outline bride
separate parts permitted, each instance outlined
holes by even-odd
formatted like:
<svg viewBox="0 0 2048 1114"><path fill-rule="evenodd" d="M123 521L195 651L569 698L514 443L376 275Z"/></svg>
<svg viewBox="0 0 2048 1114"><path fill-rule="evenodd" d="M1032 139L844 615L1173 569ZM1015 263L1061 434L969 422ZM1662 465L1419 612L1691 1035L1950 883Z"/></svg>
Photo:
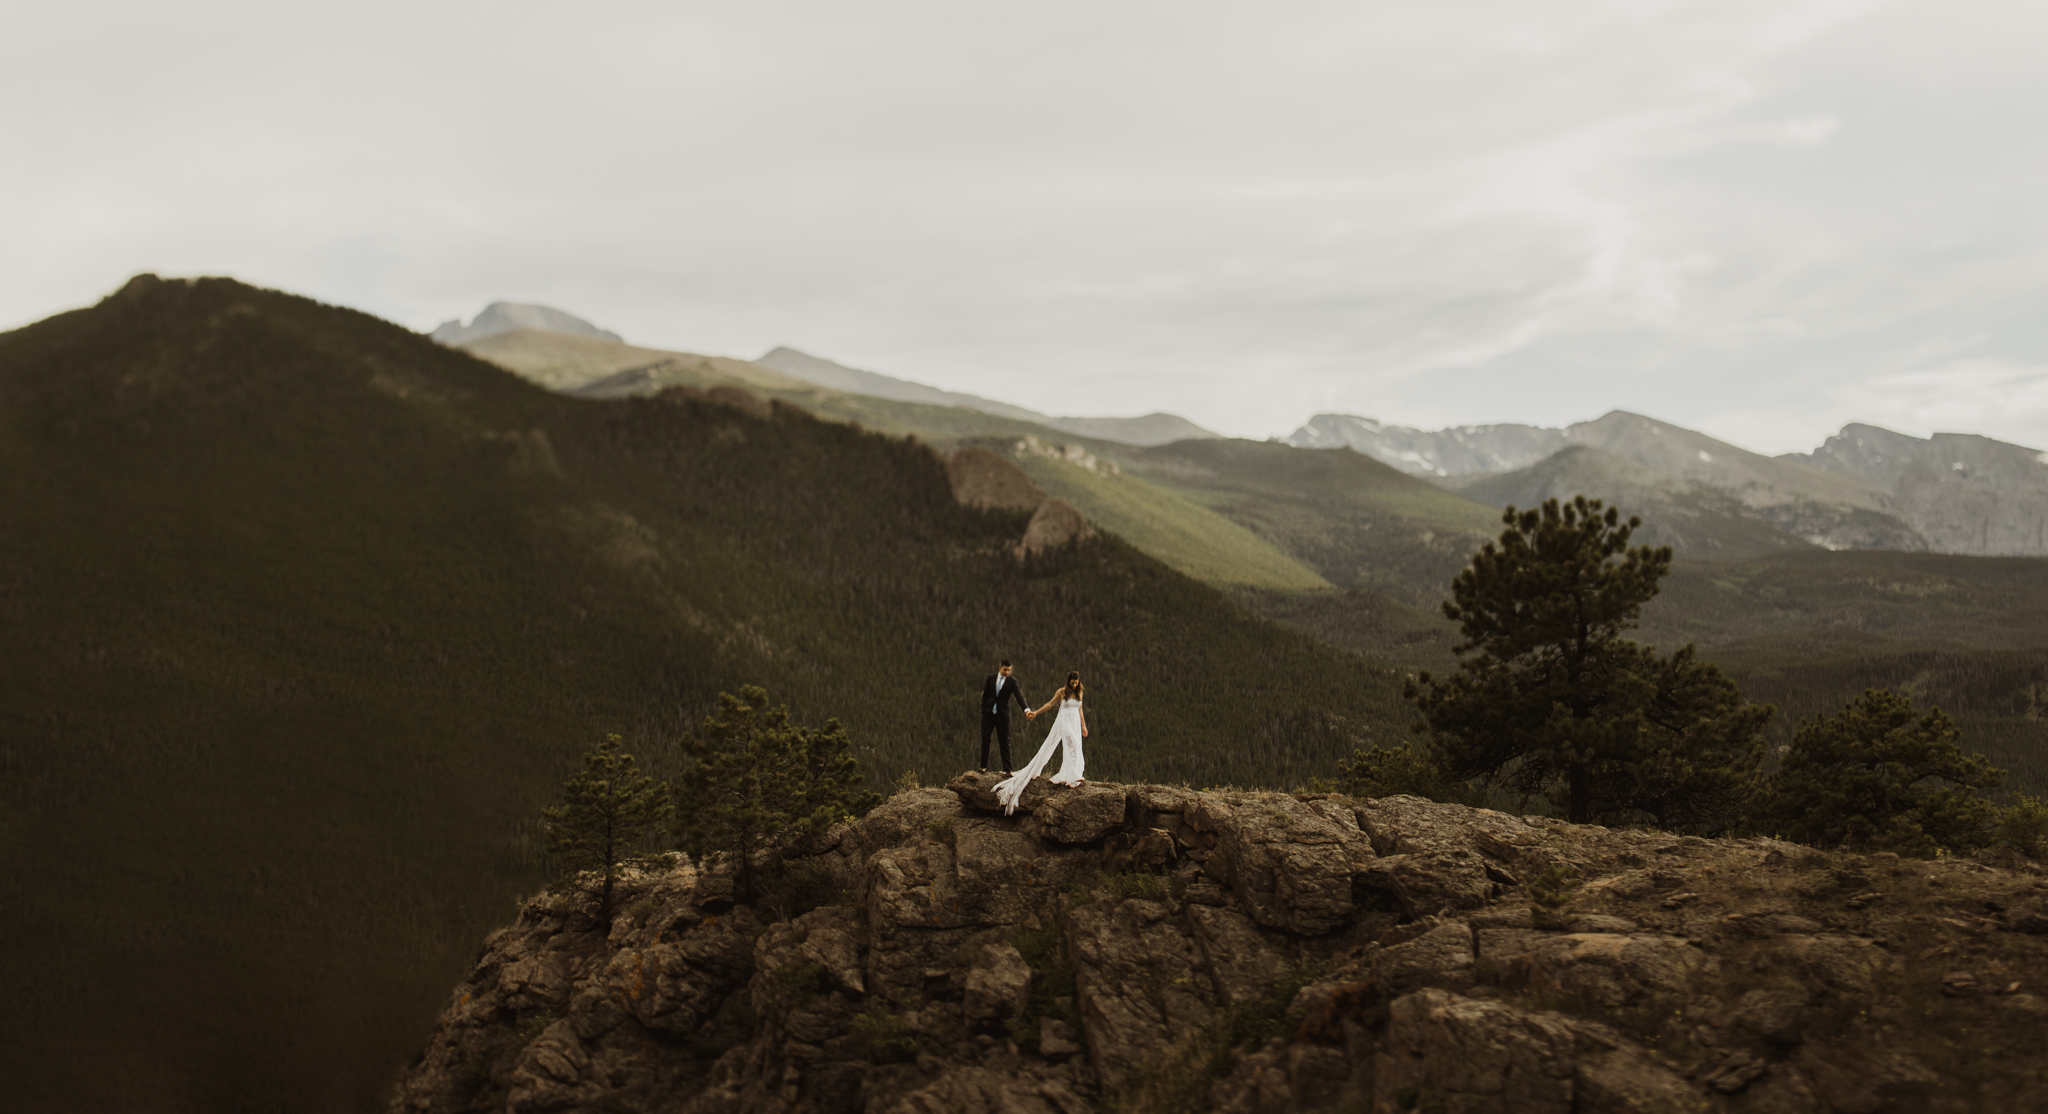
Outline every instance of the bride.
<svg viewBox="0 0 2048 1114"><path fill-rule="evenodd" d="M1051 731L1035 756L1026 767L995 786L995 792L1007 815L1013 814L1017 803L1032 780L1041 774L1055 755L1064 747L1066 754L1060 775L1052 779L1056 784L1079 785L1085 784L1082 740L1088 733L1082 708L1083 688L1078 672L1070 672L1064 687L1042 707L1031 713L1034 718L1057 704L1059 712Z"/></svg>

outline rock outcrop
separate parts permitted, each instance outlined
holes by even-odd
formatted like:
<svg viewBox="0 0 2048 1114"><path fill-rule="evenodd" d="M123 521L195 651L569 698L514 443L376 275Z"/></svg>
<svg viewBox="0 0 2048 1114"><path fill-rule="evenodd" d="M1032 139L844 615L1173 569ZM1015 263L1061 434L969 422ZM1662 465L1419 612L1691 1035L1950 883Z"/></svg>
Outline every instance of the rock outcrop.
<svg viewBox="0 0 2048 1114"><path fill-rule="evenodd" d="M393 1111L750 1111L881 1112L1285 1111L1608 1112L1993 1111L2048 1109L2037 1037L2048 1018L2048 888L2031 864L1827 854L1769 840L1713 840L1583 826L1398 797L1380 800L1140 786L1035 784L1013 818L995 811L990 775L967 774L945 788L906 791L786 862L753 903L736 903L729 872L685 864L628 878L609 926L584 895L538 896L492 938L393 1099Z"/></svg>
<svg viewBox="0 0 2048 1114"><path fill-rule="evenodd" d="M987 449L971 446L957 450L945 458L948 477L956 501L964 505L987 508L1036 510L1047 498L1026 473L1013 462Z"/></svg>
<svg viewBox="0 0 2048 1114"><path fill-rule="evenodd" d="M1076 508L1062 500L1047 498L1035 511L1017 548L1018 556L1033 555L1078 541L1093 539L1097 535Z"/></svg>

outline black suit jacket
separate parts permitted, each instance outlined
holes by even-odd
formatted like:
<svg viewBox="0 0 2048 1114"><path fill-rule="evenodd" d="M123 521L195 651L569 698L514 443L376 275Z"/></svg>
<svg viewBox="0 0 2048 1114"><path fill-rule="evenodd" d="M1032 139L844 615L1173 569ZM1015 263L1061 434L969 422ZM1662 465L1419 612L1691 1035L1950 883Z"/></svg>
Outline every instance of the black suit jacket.
<svg viewBox="0 0 2048 1114"><path fill-rule="evenodd" d="M1019 708L1028 711L1030 707L1014 677L1008 678L1009 683L1003 688L1000 700L997 695L997 682L1001 679L1000 674L990 674L985 682L984 691L980 705L980 712L983 718L1008 718L1008 703L1014 698Z"/></svg>

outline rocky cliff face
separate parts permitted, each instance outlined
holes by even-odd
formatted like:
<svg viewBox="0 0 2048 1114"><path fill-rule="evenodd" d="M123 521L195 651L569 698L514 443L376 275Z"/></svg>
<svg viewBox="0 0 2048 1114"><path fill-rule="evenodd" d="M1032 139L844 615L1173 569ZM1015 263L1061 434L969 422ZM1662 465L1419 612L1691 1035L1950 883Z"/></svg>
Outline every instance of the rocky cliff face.
<svg viewBox="0 0 2048 1114"><path fill-rule="evenodd" d="M1812 455L1795 458L1827 470L1868 480L1894 492L1902 512L1938 551L1984 555L2048 555L2048 453L1980 436L1938 433L1926 440L1872 426L1852 424L1825 442Z"/></svg>
<svg viewBox="0 0 2048 1114"><path fill-rule="evenodd" d="M2039 1035L2048 1019L2048 888L2028 865L1820 853L1771 840L1719 841L1579 826L1399 797L1377 800L1135 786L1034 787L1014 818L995 812L989 775L965 775L946 788L907 791L793 859L764 899L736 904L728 873L685 865L633 878L609 928L584 899L537 897L487 943L427 1050L398 1085L393 1111L730 1111L1079 1113L1094 1110L1577 1112L2019 1111L2048 1108Z"/></svg>

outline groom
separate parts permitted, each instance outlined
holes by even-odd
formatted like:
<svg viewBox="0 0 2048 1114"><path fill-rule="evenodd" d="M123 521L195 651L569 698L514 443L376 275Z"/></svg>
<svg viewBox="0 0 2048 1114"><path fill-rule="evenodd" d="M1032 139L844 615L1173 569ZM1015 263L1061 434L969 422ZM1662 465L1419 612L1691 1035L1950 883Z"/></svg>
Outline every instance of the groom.
<svg viewBox="0 0 2048 1114"><path fill-rule="evenodd" d="M1000 742L1003 769L1006 775L1013 769L1010 749L1008 704L1013 698L1028 720L1035 715L1012 676L1012 664L1007 659L1002 661L997 672L988 676L980 704L981 728L980 770L988 770L990 734L994 733Z"/></svg>

